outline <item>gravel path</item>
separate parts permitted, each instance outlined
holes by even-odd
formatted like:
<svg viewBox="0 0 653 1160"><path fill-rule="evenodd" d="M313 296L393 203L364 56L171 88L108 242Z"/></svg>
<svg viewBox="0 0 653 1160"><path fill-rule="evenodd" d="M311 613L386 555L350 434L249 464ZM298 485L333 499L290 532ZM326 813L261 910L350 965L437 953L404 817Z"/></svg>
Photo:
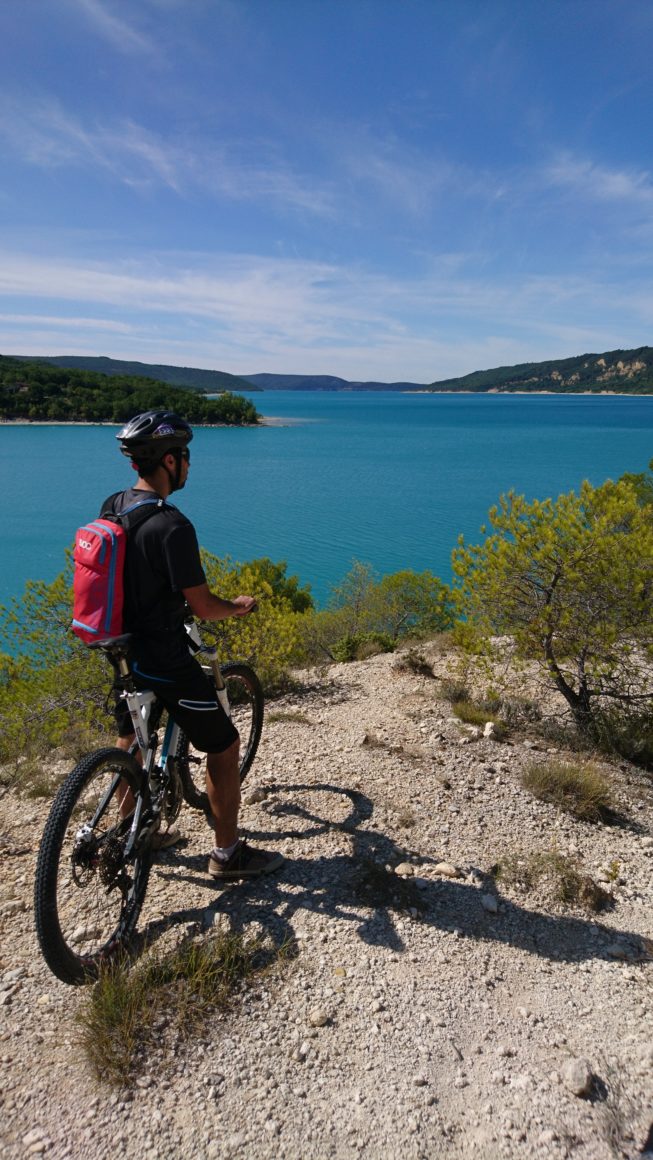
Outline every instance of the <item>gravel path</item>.
<svg viewBox="0 0 653 1160"><path fill-rule="evenodd" d="M0 827L2 957L0 967L3 1156L184 1158L193 1157L301 1158L572 1157L582 1160L640 1156L653 1142L653 1011L651 950L653 935L653 785L630 766L611 767L625 824L610 826L580 823L535 800L520 786L519 771L545 744L513 734L507 742L471 738L452 718L433 678L396 673L391 655L333 668L298 694L271 705L262 746L246 788L242 822L254 841L285 853L286 868L271 880L217 890L204 873L208 831L198 815L185 808L179 823L187 843L158 857L140 925L158 940L228 922L236 930L264 929L278 942L289 937L299 951L278 976L246 991L228 1015L217 1015L172 1058L150 1057L132 1091L98 1085L78 1045L74 1015L85 995L54 980L38 956L33 933L31 898L36 850L49 805L5 794ZM614 908L597 916L552 902L544 887L524 893L495 882L489 869L510 853L553 849L574 856L616 896Z"/></svg>

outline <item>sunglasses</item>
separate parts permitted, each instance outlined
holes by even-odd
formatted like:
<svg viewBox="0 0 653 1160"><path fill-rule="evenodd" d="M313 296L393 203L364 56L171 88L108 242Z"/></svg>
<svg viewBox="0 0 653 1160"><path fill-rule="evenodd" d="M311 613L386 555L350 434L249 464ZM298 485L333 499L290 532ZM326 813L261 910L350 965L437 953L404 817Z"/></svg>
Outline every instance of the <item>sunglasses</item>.
<svg viewBox="0 0 653 1160"><path fill-rule="evenodd" d="M189 449L185 448L181 450L181 458L190 464L190 453Z"/></svg>

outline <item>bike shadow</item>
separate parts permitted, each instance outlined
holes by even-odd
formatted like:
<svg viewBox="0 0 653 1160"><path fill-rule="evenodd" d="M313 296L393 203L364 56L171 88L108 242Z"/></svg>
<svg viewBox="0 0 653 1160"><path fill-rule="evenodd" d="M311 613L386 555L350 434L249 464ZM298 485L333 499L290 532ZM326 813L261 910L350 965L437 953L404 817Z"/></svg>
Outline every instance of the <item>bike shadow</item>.
<svg viewBox="0 0 653 1160"><path fill-rule="evenodd" d="M244 931L254 923L266 930L276 946L297 947L297 936L311 924L310 916L353 925L358 938L367 945L403 953L407 949L403 929L408 921L479 942L499 942L555 962L576 962L608 957L608 948L616 944L631 962L651 959L651 942L636 932L603 926L594 915L590 918L552 914L531 909L501 895L492 876L472 866L467 880L423 876L399 877L393 868L414 858L426 869L437 859L409 849L373 825L374 802L362 792L327 783L272 786L269 791L292 795L292 800L274 803L273 817L289 820L287 827L249 831L252 839L261 843L291 839L300 844L325 835L329 844L348 847L317 855L291 856L277 875L240 883L217 885L206 876L206 855L172 850L155 871L161 877L201 888L205 895L202 904L180 908L165 918L151 922L142 933L151 944L172 924L195 923L200 930L219 924L223 915L233 929ZM339 806L348 801L347 813L337 821L322 816L301 802L301 793L338 795ZM496 913L487 910L487 895L496 899Z"/></svg>

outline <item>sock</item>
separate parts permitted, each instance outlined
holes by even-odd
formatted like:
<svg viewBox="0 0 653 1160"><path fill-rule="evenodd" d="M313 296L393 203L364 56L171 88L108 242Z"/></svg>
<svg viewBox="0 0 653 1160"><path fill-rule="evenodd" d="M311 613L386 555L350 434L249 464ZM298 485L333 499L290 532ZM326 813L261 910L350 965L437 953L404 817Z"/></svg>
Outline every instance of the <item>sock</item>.
<svg viewBox="0 0 653 1160"><path fill-rule="evenodd" d="M239 838L233 845L226 847L220 847L216 846L213 848L212 855L215 859L221 862L226 862L233 854L236 850L239 844Z"/></svg>

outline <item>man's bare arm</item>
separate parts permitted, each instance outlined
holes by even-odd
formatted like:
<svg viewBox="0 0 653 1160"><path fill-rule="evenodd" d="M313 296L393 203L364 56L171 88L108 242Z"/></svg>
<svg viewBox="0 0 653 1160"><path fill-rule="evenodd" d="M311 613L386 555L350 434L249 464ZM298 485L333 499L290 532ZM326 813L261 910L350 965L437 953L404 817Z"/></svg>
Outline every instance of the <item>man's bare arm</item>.
<svg viewBox="0 0 653 1160"><path fill-rule="evenodd" d="M200 619L211 621L222 620L230 617L246 615L256 607L256 600L252 597L242 595L238 596L233 601L220 598L210 591L207 583L181 590L193 614Z"/></svg>

